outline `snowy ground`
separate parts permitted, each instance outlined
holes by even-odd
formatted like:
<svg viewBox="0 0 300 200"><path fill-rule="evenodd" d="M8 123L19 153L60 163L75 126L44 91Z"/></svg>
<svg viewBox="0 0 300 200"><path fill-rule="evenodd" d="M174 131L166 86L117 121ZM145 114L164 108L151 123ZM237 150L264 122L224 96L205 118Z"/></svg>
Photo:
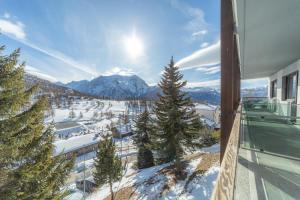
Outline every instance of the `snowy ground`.
<svg viewBox="0 0 300 200"><path fill-rule="evenodd" d="M114 191L118 191L121 189L134 188L134 195L131 199L150 199L184 199L209 199L219 168L215 165L211 166L200 176L195 178L187 184L188 179L172 184L172 178L162 172L172 164L170 163L138 171L131 168L136 160L136 149L130 137L121 139L115 139L117 147L117 153L122 159L123 163L128 163L121 181L114 183ZM53 107L52 115L46 119L46 123L54 122L75 121L83 126L85 131L72 134L68 139L58 139L55 143L56 149L55 154L62 152L67 152L84 145L98 142L103 134L109 133L108 126L112 123L116 124L122 121L121 117L125 112L129 115L130 124L140 111L139 105L131 106L125 101L97 100L99 99L86 100L82 99L76 100L68 106ZM94 162L95 152L90 152L76 158L76 162L67 184L72 193L65 199L70 200L78 200L83 198L83 194L80 190L76 189L75 181L84 177L91 178L94 167ZM99 199L103 199L109 195L109 187L105 185L92 194L85 197L90 200ZM189 177L193 174L202 161L202 157L198 157L189 162L186 169ZM211 147L201 149L198 153L215 153L219 152L219 145L215 145ZM70 111L74 111L76 117L70 118ZM170 182L167 189L165 182ZM196 104L202 108L204 105Z"/></svg>
<svg viewBox="0 0 300 200"><path fill-rule="evenodd" d="M130 116L138 114L141 105L136 105L136 107L131 107L133 106L128 105L128 101L124 101L104 100L95 99L89 100L82 99L80 100L75 100L71 105L58 107L54 105L53 108L53 116L48 117L45 122L54 122L71 121L69 120L76 121L88 121L92 120L95 121L99 121L105 125L109 122L104 120L108 118L107 114L111 112L114 116L111 118L118 118L118 115L123 114L127 112ZM195 108L205 110L213 110L217 107L209 104L208 104L195 103ZM75 117L71 119L69 116L72 109L75 113ZM82 116L79 114L82 113Z"/></svg>
<svg viewBox="0 0 300 200"><path fill-rule="evenodd" d="M192 199L203 200L209 199L213 189L213 187L219 171L219 166L217 160L211 163L204 172L198 173L197 169L203 165L207 165L209 157L219 158L219 154L217 154L219 147L218 143L208 148L204 148L199 151L200 154L191 159L186 168L187 176L185 180L174 182L174 177L170 172L172 169L172 163L169 163L153 167L141 170L136 170L132 168L133 162L130 162L125 171L123 177L120 182L115 182L113 186L114 190L119 198L127 199L152 200L157 199L161 200L165 199L169 199L192 200ZM104 199L109 196L109 185L104 185L95 192L91 194L86 194L86 199L89 200ZM66 200L74 200L83 198L83 194L81 191L74 189L74 185L72 185L74 193L67 197ZM129 199L128 192L122 190L124 189L132 191Z"/></svg>
<svg viewBox="0 0 300 200"><path fill-rule="evenodd" d="M84 100L74 100L74 102L70 105L66 107L64 106L59 107L55 106L54 107L54 116L51 117L47 120L51 121L58 122L69 120L70 120L69 115L70 111L73 109L75 113L75 118L71 120L77 121L80 120L80 121L84 120L99 119L101 118L100 114L102 111L103 115L106 112L112 111L119 112L125 111L125 101L118 101L100 100L96 99L90 100L86 100L82 99ZM94 116L94 112L98 112L99 116ZM82 113L82 117L80 117L80 112Z"/></svg>
<svg viewBox="0 0 300 200"><path fill-rule="evenodd" d="M95 99L89 100L81 99L79 100L74 100L74 102L67 106L63 105L59 106L53 105L53 110L52 114L46 119L46 123L55 122L53 123L61 122L74 121L81 125L82 128L80 132L75 132L67 136L69 137L62 139L58 137L55 142L56 149L54 154L56 155L64 151L65 153L73 150L79 147L81 147L98 142L104 134L111 134L109 128L112 124L116 125L122 123L124 114L125 112L129 117L129 122L132 122L138 113L139 107L133 107L129 105L127 101L121 101L103 100ZM70 118L70 111L75 113L75 118Z"/></svg>

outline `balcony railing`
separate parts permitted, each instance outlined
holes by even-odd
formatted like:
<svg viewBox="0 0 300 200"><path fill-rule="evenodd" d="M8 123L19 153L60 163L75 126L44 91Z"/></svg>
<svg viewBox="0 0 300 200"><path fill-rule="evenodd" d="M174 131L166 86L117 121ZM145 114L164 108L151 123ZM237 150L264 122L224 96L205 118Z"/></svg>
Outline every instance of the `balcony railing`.
<svg viewBox="0 0 300 200"><path fill-rule="evenodd" d="M234 122L224 156L221 164L220 171L211 199L214 200L218 200L222 199L230 200L234 199L236 188L240 186L236 184L236 170L239 165L239 148L256 152L260 155L264 154L266 156L259 156L259 161L269 163L270 160L273 160L272 165L262 166L258 163L255 163L256 169L272 168L274 163L279 162L286 162L280 164L283 166L287 166L291 163L293 163L293 168L297 169L300 158L300 106L289 102L279 103L278 101L266 98L244 98L235 116ZM286 172L282 173L277 171L280 175L272 174L264 174L263 178L266 179L266 185L270 177L274 180L284 182L280 178L284 177L284 180L295 179L297 184L299 182L298 178L290 177L294 172ZM272 191L267 188L266 192L270 196L274 195L277 189L283 189L276 184L275 190L272 185ZM285 191L288 196L290 191ZM256 173L255 169L252 173Z"/></svg>
<svg viewBox="0 0 300 200"><path fill-rule="evenodd" d="M241 130L241 148L247 148L258 151L295 159L300 159L300 110L300 105L294 104L290 102L279 103L278 101L266 98L243 98L241 122L242 127Z"/></svg>
<svg viewBox="0 0 300 200"><path fill-rule="evenodd" d="M240 129L240 125L241 107L239 107L237 113L236 113L234 122L230 135L227 145L226 149L220 169L220 172L216 182L214 190L211 197L211 200L229 200L233 199L234 191L235 177L237 161L238 153L239 141Z"/></svg>

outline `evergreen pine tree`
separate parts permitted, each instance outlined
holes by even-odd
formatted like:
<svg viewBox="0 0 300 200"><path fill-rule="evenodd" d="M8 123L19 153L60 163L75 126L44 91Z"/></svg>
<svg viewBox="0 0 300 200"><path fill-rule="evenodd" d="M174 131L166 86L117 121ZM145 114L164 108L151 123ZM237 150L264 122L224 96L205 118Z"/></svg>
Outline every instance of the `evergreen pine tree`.
<svg viewBox="0 0 300 200"><path fill-rule="evenodd" d="M75 114L73 107L69 113L69 117L70 119L74 119L76 116L76 112Z"/></svg>
<svg viewBox="0 0 300 200"><path fill-rule="evenodd" d="M80 119L83 118L83 113L80 111L79 117Z"/></svg>
<svg viewBox="0 0 300 200"><path fill-rule="evenodd" d="M95 168L96 170L93 175L95 181L97 185L101 186L102 185L108 183L110 187L111 197L112 200L114 200L114 195L112 186L113 182L120 180L120 179L122 175L122 165L121 158L119 158L116 154L116 148L114 143L112 139L108 135L104 136L104 140L101 140L99 143L95 160Z"/></svg>
<svg viewBox="0 0 300 200"><path fill-rule="evenodd" d="M0 199L8 199L12 200L16 199L29 200L52 199L62 199L65 194L59 190L63 185L73 165L73 160L69 161L64 156L53 157L54 145L53 147L54 138L51 127L44 127L44 112L47 102L45 98L40 98L33 100L33 95L37 88L36 86L26 89L24 81L24 64L18 65L19 49L7 56L1 54L4 49L3 45L0 49L0 178Z"/></svg>
<svg viewBox="0 0 300 200"><path fill-rule="evenodd" d="M93 119L97 119L98 117L98 113L99 112L95 111L93 113Z"/></svg>
<svg viewBox="0 0 300 200"><path fill-rule="evenodd" d="M157 153L158 159L161 162L166 162L175 161L176 174L179 178L183 178L183 167L181 161L185 149L192 149L197 146L201 145L199 141L202 125L199 117L196 113L192 101L182 89L186 85L186 81L182 81L183 76L179 71L178 67L176 67L172 58L169 65L165 67L162 79L159 84L163 94L158 94L159 98L155 103L154 109L157 119L157 131L152 133L151 137L153 144L152 144Z"/></svg>
<svg viewBox="0 0 300 200"><path fill-rule="evenodd" d="M137 165L139 169L147 168L149 167L154 166L154 162L153 155L151 149L151 145L149 137L154 130L153 122L151 120L150 115L147 109L147 106L145 106L145 110L139 115L135 125L136 129L135 134L133 138L135 143L138 148Z"/></svg>

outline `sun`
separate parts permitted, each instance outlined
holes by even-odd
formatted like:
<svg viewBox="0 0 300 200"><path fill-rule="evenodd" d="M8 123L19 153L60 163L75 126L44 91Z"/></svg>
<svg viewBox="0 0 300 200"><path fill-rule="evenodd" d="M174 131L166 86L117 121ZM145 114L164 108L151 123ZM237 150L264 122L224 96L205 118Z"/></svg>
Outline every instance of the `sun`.
<svg viewBox="0 0 300 200"><path fill-rule="evenodd" d="M135 31L129 36L124 37L124 46L126 51L130 57L130 58L135 59L136 59L142 56L143 55L143 51L144 49L142 40L137 35Z"/></svg>

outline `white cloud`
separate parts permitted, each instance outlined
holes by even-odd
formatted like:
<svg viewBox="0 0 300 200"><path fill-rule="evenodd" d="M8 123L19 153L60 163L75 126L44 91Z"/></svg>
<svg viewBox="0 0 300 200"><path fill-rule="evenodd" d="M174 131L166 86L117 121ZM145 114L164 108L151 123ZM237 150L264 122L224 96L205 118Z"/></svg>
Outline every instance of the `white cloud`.
<svg viewBox="0 0 300 200"><path fill-rule="evenodd" d="M205 47L209 46L209 43L207 42L205 42L201 44L201 48L205 48Z"/></svg>
<svg viewBox="0 0 300 200"><path fill-rule="evenodd" d="M219 68L212 70L211 69L208 73L207 71L207 74L215 74L220 72L220 66Z"/></svg>
<svg viewBox="0 0 300 200"><path fill-rule="evenodd" d="M42 48L34 44L28 40L26 38L26 34L24 30L25 25L21 22L18 21L16 22L4 19L0 19L0 32L7 36L8 37L22 43L23 44L29 47L45 54L60 61L61 61L69 66L70 66L88 74L93 75L93 76L98 75L98 72L85 65L80 63L76 61L72 58L58 51L52 49Z"/></svg>
<svg viewBox="0 0 300 200"><path fill-rule="evenodd" d="M157 83L151 82L152 83L147 83L149 87L150 86L157 86Z"/></svg>
<svg viewBox="0 0 300 200"><path fill-rule="evenodd" d="M3 16L4 18L9 19L11 17L9 13L7 12L5 12Z"/></svg>
<svg viewBox="0 0 300 200"><path fill-rule="evenodd" d="M4 34L12 36L18 39L25 39L26 37L26 35L24 29L25 28L24 24L18 21L14 22L7 19L0 19L0 32ZM6 17L8 17L7 15ZM5 18L5 15L4 16Z"/></svg>
<svg viewBox="0 0 300 200"><path fill-rule="evenodd" d="M58 51L51 49L41 48L34 44L28 41L22 40L17 40L20 42L26 45L51 57L61 61L66 64L67 64L72 67L89 74L95 76L99 75L97 74L99 73L89 67L80 63L76 61L72 58Z"/></svg>
<svg viewBox="0 0 300 200"><path fill-rule="evenodd" d="M202 36L206 34L207 34L208 31L206 30L202 30L197 32L192 33L192 36L197 37L198 36Z"/></svg>
<svg viewBox="0 0 300 200"><path fill-rule="evenodd" d="M207 34L209 25L205 20L204 16L204 12L200 8L196 8L189 5L182 1L176 0L170 0L171 5L175 8L177 9L184 14L190 17L191 18L189 22L186 24L185 29L191 32L193 37L201 37L206 34Z"/></svg>
<svg viewBox="0 0 300 200"><path fill-rule="evenodd" d="M208 66L212 66L216 65L220 63L220 41L218 41L218 42L205 48L199 50L186 57L183 58L176 63L176 65L180 67L182 71L183 70L197 68L203 68Z"/></svg>
<svg viewBox="0 0 300 200"><path fill-rule="evenodd" d="M220 79L215 79L217 80L213 80L198 82L187 82L187 83L186 87L190 88L197 87L215 87L220 86Z"/></svg>
<svg viewBox="0 0 300 200"><path fill-rule="evenodd" d="M123 68L115 67L107 71L103 74L105 76L116 75L129 76L134 75L137 73L132 70L133 69L127 68Z"/></svg>
<svg viewBox="0 0 300 200"><path fill-rule="evenodd" d="M57 82L57 79L52 76L49 75L42 72L36 68L28 65L25 66L25 71L31 74L46 80L53 82Z"/></svg>
<svg viewBox="0 0 300 200"><path fill-rule="evenodd" d="M207 67L197 68L198 71L202 71L206 73L204 74L215 74L219 72L220 72L220 66L215 66L213 67L208 67L210 68Z"/></svg>

